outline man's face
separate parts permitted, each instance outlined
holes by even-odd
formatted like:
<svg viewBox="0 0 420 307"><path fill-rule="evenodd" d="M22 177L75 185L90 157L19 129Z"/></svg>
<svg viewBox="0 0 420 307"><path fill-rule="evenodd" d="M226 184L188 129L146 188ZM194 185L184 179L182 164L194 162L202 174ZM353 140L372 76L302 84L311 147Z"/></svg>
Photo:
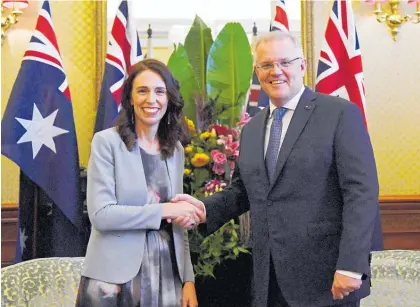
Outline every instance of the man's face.
<svg viewBox="0 0 420 307"><path fill-rule="evenodd" d="M306 62L299 50L290 39L284 39L280 40L274 40L260 43L257 48L256 53L256 64L254 68L262 88L268 95L272 103L278 106L282 106L293 98L299 92L303 85L303 79L306 68Z"/></svg>

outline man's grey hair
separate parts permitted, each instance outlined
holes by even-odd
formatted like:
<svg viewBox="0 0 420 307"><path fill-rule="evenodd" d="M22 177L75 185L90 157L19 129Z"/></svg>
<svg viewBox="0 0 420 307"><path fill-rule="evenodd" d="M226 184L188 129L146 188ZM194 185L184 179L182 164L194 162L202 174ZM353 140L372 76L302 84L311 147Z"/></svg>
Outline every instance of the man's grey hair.
<svg viewBox="0 0 420 307"><path fill-rule="evenodd" d="M254 58L254 64L256 60L256 51L260 44L272 41L279 40L290 40L297 49L300 57L301 56L303 59L304 55L303 50L299 40L296 36L289 32L277 31L271 31L262 34L258 36L257 40L255 41L253 50Z"/></svg>

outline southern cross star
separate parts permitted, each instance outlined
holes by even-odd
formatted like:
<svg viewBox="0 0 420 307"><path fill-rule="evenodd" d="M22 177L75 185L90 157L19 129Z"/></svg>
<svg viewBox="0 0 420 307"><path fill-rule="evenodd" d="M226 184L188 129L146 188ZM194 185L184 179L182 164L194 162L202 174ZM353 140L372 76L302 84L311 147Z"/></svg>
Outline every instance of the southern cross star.
<svg viewBox="0 0 420 307"><path fill-rule="evenodd" d="M28 237L29 236L26 236L25 232L25 228L21 229L19 227L19 233L20 231L19 238L20 242L21 254L23 254L23 252L26 247L26 241Z"/></svg>
<svg viewBox="0 0 420 307"><path fill-rule="evenodd" d="M56 154L56 149L55 144L53 138L59 135L70 132L60 128L53 125L57 114L59 109L56 110L48 116L43 118L35 103L34 105L32 119L33 120L29 120L15 117L16 119L26 130L25 134L18 140L17 144L28 142L32 142L33 158L34 160L37 155L42 145L44 145L51 149Z"/></svg>

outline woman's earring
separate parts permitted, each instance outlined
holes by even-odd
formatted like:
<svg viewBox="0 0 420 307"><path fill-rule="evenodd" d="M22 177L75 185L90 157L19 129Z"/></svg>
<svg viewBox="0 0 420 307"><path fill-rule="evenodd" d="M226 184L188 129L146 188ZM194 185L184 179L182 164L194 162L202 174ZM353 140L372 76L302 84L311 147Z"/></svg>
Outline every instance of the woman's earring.
<svg viewBox="0 0 420 307"><path fill-rule="evenodd" d="M170 125L171 119L170 121L170 116L168 114L168 125Z"/></svg>

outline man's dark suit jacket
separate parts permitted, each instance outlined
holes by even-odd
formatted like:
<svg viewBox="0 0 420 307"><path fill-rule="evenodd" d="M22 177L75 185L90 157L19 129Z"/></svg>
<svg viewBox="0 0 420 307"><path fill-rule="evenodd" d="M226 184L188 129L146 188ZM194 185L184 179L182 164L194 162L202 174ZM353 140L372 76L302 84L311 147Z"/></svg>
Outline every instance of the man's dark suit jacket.
<svg viewBox="0 0 420 307"><path fill-rule="evenodd" d="M271 253L279 287L290 306L326 306L348 302L365 297L370 293L369 280L370 272L369 257L375 220L378 216L378 181L372 146L360 111L356 105L340 98L316 93L306 87L293 115L278 157L275 183L269 183L264 160L264 141L269 108L264 109L252 118L242 131L238 164L229 187L203 200L207 209L207 233L213 232L230 219L250 210L253 237L254 301L255 307L267 306L270 257ZM335 270L344 270L362 273L365 279L361 288L340 301L333 301L331 291Z"/></svg>

